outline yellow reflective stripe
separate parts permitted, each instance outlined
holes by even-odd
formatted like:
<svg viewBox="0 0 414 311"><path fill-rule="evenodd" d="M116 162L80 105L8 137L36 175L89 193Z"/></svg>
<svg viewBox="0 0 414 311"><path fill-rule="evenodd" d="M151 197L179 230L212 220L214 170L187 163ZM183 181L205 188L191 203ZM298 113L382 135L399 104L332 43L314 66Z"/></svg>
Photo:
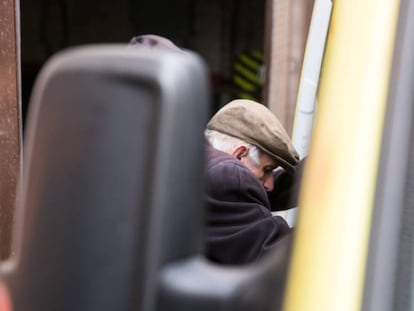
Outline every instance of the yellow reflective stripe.
<svg viewBox="0 0 414 311"><path fill-rule="evenodd" d="M253 100L253 101L257 101L259 100L250 94L246 93L239 93L237 94L239 98Z"/></svg>
<svg viewBox="0 0 414 311"><path fill-rule="evenodd" d="M239 58L241 61L252 69L256 71L260 70L261 64L255 61L254 59L250 58L246 55L241 55Z"/></svg>
<svg viewBox="0 0 414 311"><path fill-rule="evenodd" d="M254 73L248 70L240 64L236 64L235 66L236 72L240 73L241 74L252 82L256 84L261 84L261 82L257 75Z"/></svg>
<svg viewBox="0 0 414 311"><path fill-rule="evenodd" d="M261 51L257 50L253 50L252 53L253 56L262 62L263 62L263 53Z"/></svg>
<svg viewBox="0 0 414 311"><path fill-rule="evenodd" d="M300 194L298 219L283 311L352 311L361 310L367 252L383 126L399 5L399 0L335 0L322 69L318 98L318 107L310 152L303 178L303 186Z"/></svg>
<svg viewBox="0 0 414 311"><path fill-rule="evenodd" d="M245 80L239 76L235 76L233 79L236 85L240 86L243 90L248 91L255 91L256 89L256 87L252 84Z"/></svg>

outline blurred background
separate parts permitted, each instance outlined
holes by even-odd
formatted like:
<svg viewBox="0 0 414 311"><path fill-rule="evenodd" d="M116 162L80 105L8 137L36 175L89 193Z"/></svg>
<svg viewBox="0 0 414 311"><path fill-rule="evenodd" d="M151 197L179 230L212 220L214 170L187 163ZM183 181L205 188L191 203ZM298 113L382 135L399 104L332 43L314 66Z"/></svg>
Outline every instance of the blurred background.
<svg viewBox="0 0 414 311"><path fill-rule="evenodd" d="M296 45L298 51L290 50L291 56L281 55L279 62L289 62L289 70L295 74L295 82L299 75L303 48L312 7L312 1L220 0L180 0L158 1L120 0L116 1L104 0L99 1L61 0L20 0L22 97L23 118L25 118L32 85L42 65L53 54L66 47L93 43L127 43L132 36L150 33L167 37L181 47L192 50L201 55L208 65L211 73L213 112L225 103L236 97L250 98L259 101L265 101L266 77L265 63L271 52L270 37L276 33L274 29L277 17L280 52ZM296 98L296 85L290 90L293 103ZM289 32L289 41L283 38Z"/></svg>
<svg viewBox="0 0 414 311"><path fill-rule="evenodd" d="M291 135L303 56L314 0L173 0L167 1L111 0L5 0L0 2L0 159L0 247L0 259L10 256L10 244L15 202L19 200L16 191L22 168L24 132L32 88L38 74L45 62L54 54L66 48L88 44L122 43L126 45L133 36L145 34L157 34L168 38L182 48L194 51L203 58L209 70L211 85L211 114L233 98L248 98L261 102L274 112Z"/></svg>

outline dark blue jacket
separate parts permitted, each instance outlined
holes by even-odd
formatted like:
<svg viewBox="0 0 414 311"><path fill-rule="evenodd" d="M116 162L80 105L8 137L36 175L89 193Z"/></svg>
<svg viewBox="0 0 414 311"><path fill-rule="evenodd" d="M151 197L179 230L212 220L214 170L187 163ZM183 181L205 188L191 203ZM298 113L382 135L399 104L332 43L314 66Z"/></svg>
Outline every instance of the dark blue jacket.
<svg viewBox="0 0 414 311"><path fill-rule="evenodd" d="M282 217L272 215L270 210L281 210L289 208L289 191L292 185L291 178L286 178L286 174L280 173L276 175L274 193L268 194L259 180L252 172L237 159L223 152L217 150L207 144L207 200L208 204L207 227L207 256L213 261L225 264L242 264L249 263L257 259L270 250L279 239L292 231Z"/></svg>

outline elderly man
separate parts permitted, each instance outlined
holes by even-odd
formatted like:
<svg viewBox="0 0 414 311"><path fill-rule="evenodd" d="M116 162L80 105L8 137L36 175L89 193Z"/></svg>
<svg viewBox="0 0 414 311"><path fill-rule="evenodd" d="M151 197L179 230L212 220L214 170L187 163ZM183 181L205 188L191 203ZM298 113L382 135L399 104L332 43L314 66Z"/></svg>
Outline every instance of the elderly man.
<svg viewBox="0 0 414 311"><path fill-rule="evenodd" d="M272 215L271 210L281 210L289 208L289 193L293 184L292 180L296 165L299 161L299 157L286 132L274 114L263 105L253 101L237 99L227 104L214 115L207 125L205 134L208 141L207 148L207 200L208 204L207 241L207 255L211 260L225 264L242 264L249 263L259 258L273 247L278 240L290 232L289 226L282 217Z"/></svg>

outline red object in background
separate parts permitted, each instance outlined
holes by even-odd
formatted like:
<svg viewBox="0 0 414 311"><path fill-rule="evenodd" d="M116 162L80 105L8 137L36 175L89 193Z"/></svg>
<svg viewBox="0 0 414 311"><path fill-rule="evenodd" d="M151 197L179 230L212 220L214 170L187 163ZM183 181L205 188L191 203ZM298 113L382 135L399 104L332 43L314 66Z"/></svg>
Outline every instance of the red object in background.
<svg viewBox="0 0 414 311"><path fill-rule="evenodd" d="M0 311L12 311L12 307L11 298L8 289L3 282L0 282Z"/></svg>

